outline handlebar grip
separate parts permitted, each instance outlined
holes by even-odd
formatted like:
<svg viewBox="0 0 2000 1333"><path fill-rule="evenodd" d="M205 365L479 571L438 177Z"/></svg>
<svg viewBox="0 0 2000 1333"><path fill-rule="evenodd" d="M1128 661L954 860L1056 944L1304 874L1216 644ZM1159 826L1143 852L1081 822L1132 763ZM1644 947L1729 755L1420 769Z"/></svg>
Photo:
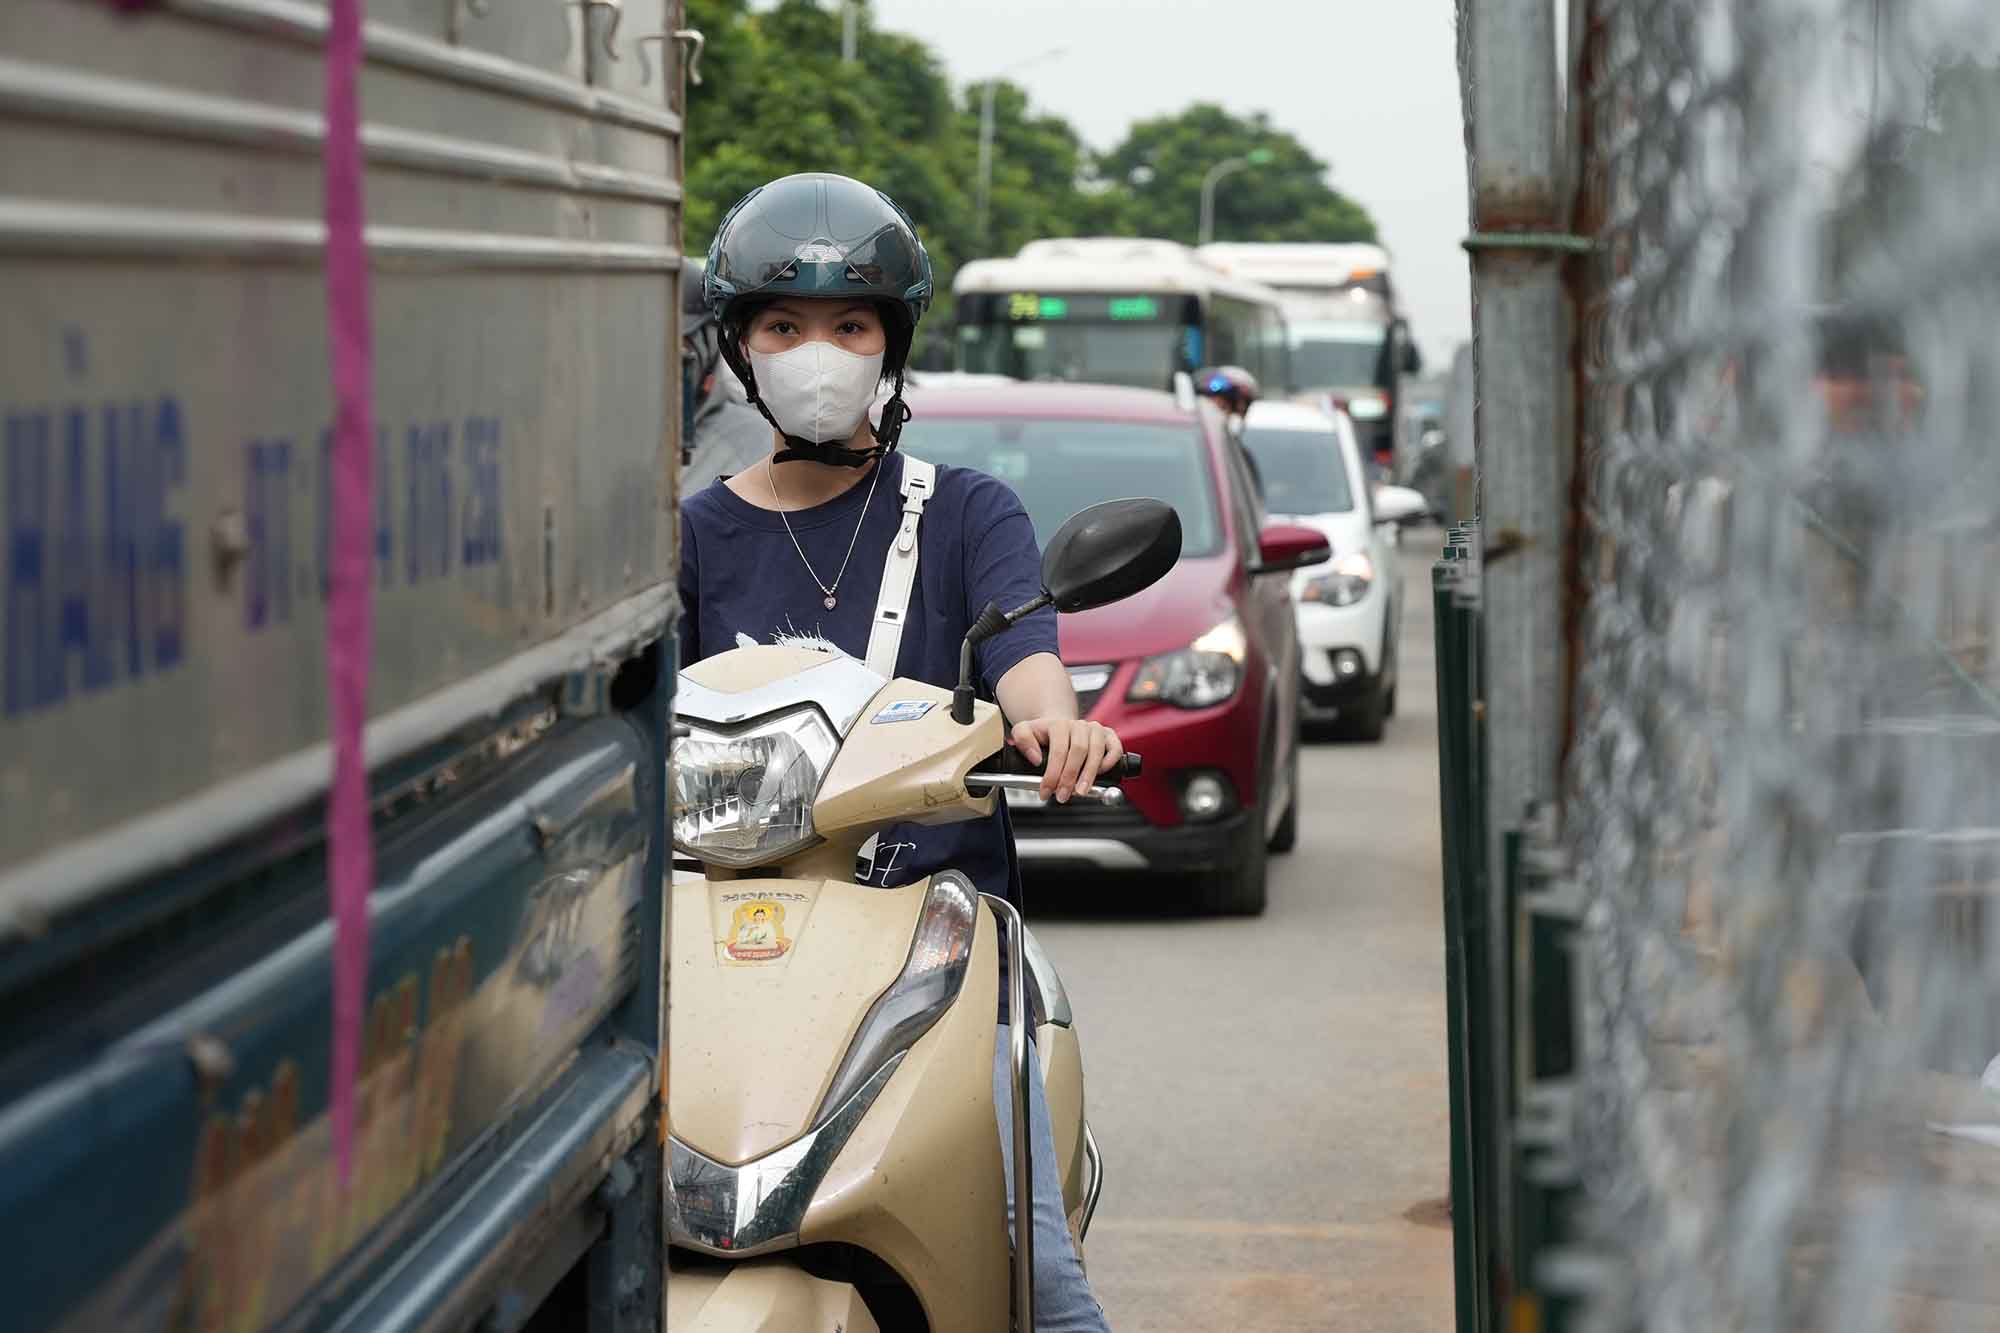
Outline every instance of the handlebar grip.
<svg viewBox="0 0 2000 1333"><path fill-rule="evenodd" d="M1042 766L1029 763L1018 749L1008 745L996 757L978 766L986 771L1038 777L1043 771ZM1125 779L1140 776L1143 770L1142 755L1132 752L1126 752L1117 768L1099 774L1096 781L1099 786L1117 786Z"/></svg>
<svg viewBox="0 0 2000 1333"><path fill-rule="evenodd" d="M1041 767L1029 763L1018 749L1011 745L1006 745L996 755L977 766L987 771L1024 776L1040 775Z"/></svg>
<svg viewBox="0 0 2000 1333"><path fill-rule="evenodd" d="M1116 767L1099 774L1096 779L1096 785L1102 787L1119 787L1125 779L1140 776L1142 769L1142 758L1139 754L1126 752Z"/></svg>

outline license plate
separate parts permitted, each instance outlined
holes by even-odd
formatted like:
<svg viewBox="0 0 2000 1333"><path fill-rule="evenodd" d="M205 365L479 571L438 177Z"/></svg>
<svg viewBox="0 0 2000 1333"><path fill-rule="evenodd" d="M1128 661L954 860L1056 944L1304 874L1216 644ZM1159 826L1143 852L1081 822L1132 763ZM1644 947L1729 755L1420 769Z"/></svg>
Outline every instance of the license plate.
<svg viewBox="0 0 2000 1333"><path fill-rule="evenodd" d="M1009 807L1020 809L1045 809L1049 803L1038 791L1003 788L1004 798Z"/></svg>

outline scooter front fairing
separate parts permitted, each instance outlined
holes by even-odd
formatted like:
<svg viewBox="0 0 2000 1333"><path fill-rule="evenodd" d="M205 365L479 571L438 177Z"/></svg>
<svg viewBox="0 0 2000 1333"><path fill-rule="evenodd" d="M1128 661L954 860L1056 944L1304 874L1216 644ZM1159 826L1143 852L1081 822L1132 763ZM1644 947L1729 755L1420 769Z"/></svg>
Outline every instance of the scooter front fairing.
<svg viewBox="0 0 2000 1333"><path fill-rule="evenodd" d="M854 1246L884 1261L919 1299L933 1328L1006 1329L1009 1273L1002 1164L991 1092L999 975L994 917L963 878L949 874L898 889L795 879L696 881L675 885L670 1066L670 1240L716 1257L753 1256L822 1245ZM954 994L933 1014L920 1013L926 975L904 985L938 935L937 917L970 913ZM927 1016L929 1028L905 1047L898 1040Z"/></svg>

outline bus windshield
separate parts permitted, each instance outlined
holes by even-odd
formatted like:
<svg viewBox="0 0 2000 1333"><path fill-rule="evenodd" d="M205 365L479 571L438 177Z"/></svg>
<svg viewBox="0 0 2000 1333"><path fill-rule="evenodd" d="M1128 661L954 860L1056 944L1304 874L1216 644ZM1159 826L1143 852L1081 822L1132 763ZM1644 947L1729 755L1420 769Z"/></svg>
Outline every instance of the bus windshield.
<svg viewBox="0 0 2000 1333"><path fill-rule="evenodd" d="M1183 555L1208 556L1221 551L1222 534L1208 452L1195 426L1009 417L946 417L920 411L904 430L903 446L908 453L934 463L978 469L1007 483L1018 493L1039 541L1044 543L1077 511L1104 500L1141 495L1163 500L1178 511L1183 526Z"/></svg>
<svg viewBox="0 0 2000 1333"><path fill-rule="evenodd" d="M1291 325L1293 379L1302 388L1338 388L1380 385L1385 374L1390 325L1368 322L1333 323L1301 322Z"/></svg>
<svg viewBox="0 0 2000 1333"><path fill-rule="evenodd" d="M1156 389L1169 387L1174 371L1189 368L1183 355L1188 331L1173 324L1133 322L1119 323L973 323L960 327L960 369L971 372L1004 374L1021 379L1048 379L1104 383Z"/></svg>

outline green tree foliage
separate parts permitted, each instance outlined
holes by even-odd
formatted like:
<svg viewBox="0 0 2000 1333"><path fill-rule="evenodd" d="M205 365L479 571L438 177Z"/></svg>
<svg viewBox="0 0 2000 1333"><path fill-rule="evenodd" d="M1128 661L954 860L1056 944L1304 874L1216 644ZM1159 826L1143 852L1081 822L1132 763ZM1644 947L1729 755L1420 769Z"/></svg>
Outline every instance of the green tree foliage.
<svg viewBox="0 0 2000 1333"><path fill-rule="evenodd" d="M989 255L1011 253L1027 241L1041 236L1079 235L1079 184L1088 169L1088 152L1073 128L1059 116L1031 114L1025 91L1004 79L993 86L994 130L992 156L992 184L987 233L983 246L975 233L972 243ZM975 172L983 85L966 88L959 110L958 137L971 148ZM967 181L968 189L976 193L976 181Z"/></svg>
<svg viewBox="0 0 2000 1333"><path fill-rule="evenodd" d="M938 148L936 127L950 127L953 98L940 65L922 45L903 37L864 30L864 72L841 67L839 18L807 0L789 0L768 12L752 15L746 0L689 0L689 21L708 35L701 87L689 89L689 141L685 230L691 247L703 247L728 206L758 184L791 172L828 169L876 181L914 211L946 201L935 198L947 177L934 169Z"/></svg>
<svg viewBox="0 0 2000 1333"><path fill-rule="evenodd" d="M1095 156L1065 119L1035 112L1022 88L1003 80L994 87L994 149L990 206L983 238L976 210L978 142L983 85L954 90L937 56L919 40L878 29L865 5L860 18L856 63L842 65L839 9L809 0L788 0L753 11L750 0L688 0L689 22L707 35L702 86L689 88L685 238L691 253L703 253L725 209L753 187L791 172L827 169L867 180L892 194L917 220L938 269L939 304L948 307L951 279L961 261L984 254L1009 254L1037 236L1148 235L1195 241L1200 177L1217 160L1261 146L1275 159L1231 178L1217 195L1219 239L1336 241L1374 238L1374 226L1364 210L1325 185L1325 165L1260 114L1243 120L1207 103L1137 126L1110 154Z"/></svg>
<svg viewBox="0 0 2000 1333"><path fill-rule="evenodd" d="M796 171L825 170L850 175L881 187L916 217L939 270L939 291L946 294L957 263L968 252L973 226L970 166L975 146L959 138L956 98L938 59L922 42L876 30L864 12L856 66L842 66L840 16L808 0L790 0L762 13L752 13L746 0L689 0L689 21L708 35L701 87L690 88L685 235L690 252L703 252L728 206L759 184Z"/></svg>
<svg viewBox="0 0 2000 1333"><path fill-rule="evenodd" d="M1136 123L1122 142L1096 163L1099 176L1119 183L1130 200L1128 216L1146 220L1146 233L1193 243L1197 240L1202 179L1214 164L1262 148L1272 160L1228 175L1219 183L1215 197L1215 238L1219 240L1271 242L1343 242L1376 240L1376 228L1366 210L1326 184L1327 164L1313 156L1293 135L1272 125L1263 112L1243 119L1212 103L1198 103L1177 114Z"/></svg>

